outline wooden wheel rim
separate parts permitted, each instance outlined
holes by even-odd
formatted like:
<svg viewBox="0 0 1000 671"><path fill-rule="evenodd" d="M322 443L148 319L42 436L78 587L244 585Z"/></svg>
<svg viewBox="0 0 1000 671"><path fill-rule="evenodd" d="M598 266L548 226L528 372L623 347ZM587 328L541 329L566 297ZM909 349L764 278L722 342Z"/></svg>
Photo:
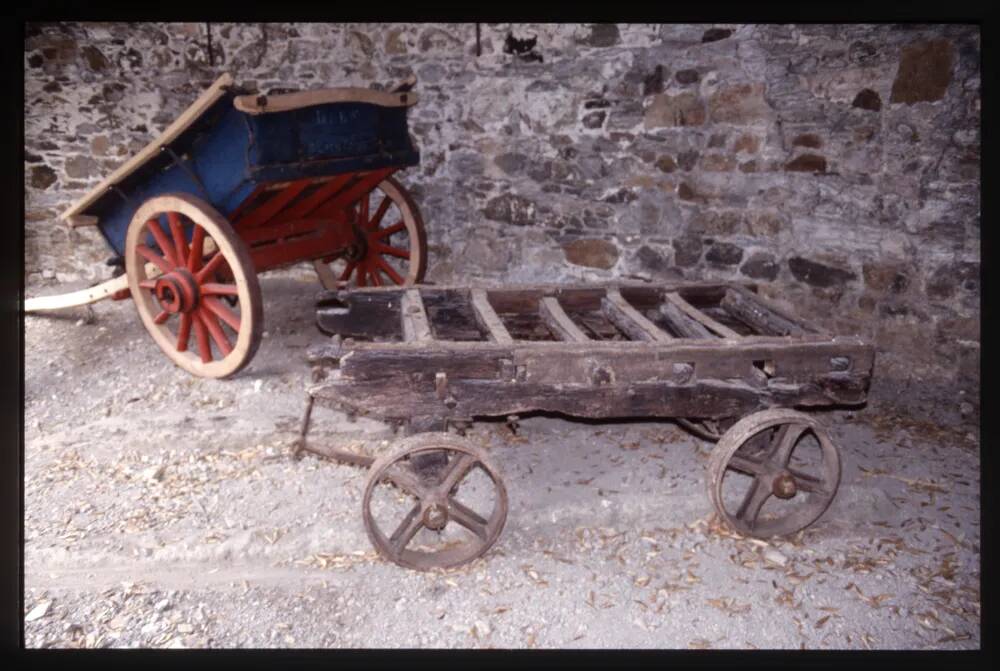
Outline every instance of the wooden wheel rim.
<svg viewBox="0 0 1000 671"><path fill-rule="evenodd" d="M399 450L376 460L371 466L362 502L362 511L366 532L371 543L382 557L404 567L419 570L456 567L469 562L485 554L495 543L501 533L507 517L508 503L506 488L500 473L481 450L471 446L458 437L445 433L424 433L411 436L399 442ZM496 494L492 511L486 521L486 538L457 547L431 552L408 549L405 543L399 552L393 549L388 538L378 526L371 512L371 498L377 486L384 481L383 476L389 467L403 458L423 452L434 452L442 450L468 455L475 460L466 473L476 466L481 467L491 481Z"/></svg>
<svg viewBox="0 0 1000 671"><path fill-rule="evenodd" d="M146 201L135 213L127 231L125 250L125 263L129 289L143 323L157 344L175 364L197 376L215 378L225 377L236 373L252 359L260 343L262 331L262 302L259 282L247 250L230 225L211 205L193 195L182 193L157 196ZM196 352L177 350L177 337L164 324L155 322L161 307L153 293L140 286L141 282L156 279L161 273L148 274L146 259L138 251L148 230L146 222L168 212L179 213L204 230L206 238L212 240L232 272L240 305L239 330L231 351L220 359L205 363Z"/></svg>
<svg viewBox="0 0 1000 671"><path fill-rule="evenodd" d="M762 538L790 535L811 525L828 509L837 491L841 474L841 464L839 452L822 423L810 416L790 409L776 408L755 413L741 419L725 432L712 452L706 474L709 497L717 513L727 525L742 534ZM822 456L821 478L822 491L810 492L805 489L808 499L798 511L781 518L751 525L726 508L723 498L723 481L734 456L742 446L769 428L790 426L789 432L798 431L789 449L789 455L803 435L812 432L819 443ZM771 486L778 476L768 475L769 480L755 476L751 487ZM773 495L761 493L762 505ZM759 516L760 506L754 519Z"/></svg>
<svg viewBox="0 0 1000 671"><path fill-rule="evenodd" d="M408 192L398 181L390 176L377 185L376 190L382 191L399 212L408 237L410 257L407 261L407 267L403 285L407 286L419 283L423 280L426 270L426 234L423 221L417 206ZM363 284L357 282L358 270L357 265L347 260L344 272L338 277L322 259L317 259L312 263L325 289L334 290L343 282L352 282L358 286L366 286L372 284L367 277ZM385 256L370 248L365 255L364 260ZM396 284L395 280L383 271L375 271L380 279Z"/></svg>

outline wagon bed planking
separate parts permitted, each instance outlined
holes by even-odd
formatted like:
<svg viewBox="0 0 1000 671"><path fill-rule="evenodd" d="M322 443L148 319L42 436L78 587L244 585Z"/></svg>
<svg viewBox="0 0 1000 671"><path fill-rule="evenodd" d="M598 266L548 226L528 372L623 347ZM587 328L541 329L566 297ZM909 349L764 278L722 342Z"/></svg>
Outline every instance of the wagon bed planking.
<svg viewBox="0 0 1000 671"><path fill-rule="evenodd" d="M585 417L666 416L716 419L744 414L758 407L863 403L873 361L873 347L857 337L830 335L789 316L745 286L713 283L685 283L676 285L552 286L505 288L431 287L359 290L323 295L317 310L319 328L342 339L313 351L315 361L339 361L335 377L313 389L312 394L364 413L395 420L424 416L465 422L479 416L505 416L538 409Z"/></svg>
<svg viewBox="0 0 1000 671"><path fill-rule="evenodd" d="M822 423L795 408L859 404L865 401L873 364L874 348L858 337L830 335L794 317L757 295L752 284L691 283L502 287L425 286L328 292L320 297L316 313L319 329L334 336L330 343L309 350L315 376L295 453L306 450L369 470L361 509L370 541L382 556L403 566L422 570L460 565L484 554L497 540L507 515L507 495L501 474L483 450L445 431L450 427L462 429L477 417L507 417L509 423L523 412L546 411L587 418L670 417L701 436L717 442L707 470L708 497L720 518L740 534L762 537L793 534L817 520L831 503L840 482L840 456ZM395 423L411 434L381 458L306 444L313 402ZM374 493L392 487L403 508L388 516ZM478 485L466 489L469 473L485 474ZM472 506L464 496L470 490L482 500Z"/></svg>

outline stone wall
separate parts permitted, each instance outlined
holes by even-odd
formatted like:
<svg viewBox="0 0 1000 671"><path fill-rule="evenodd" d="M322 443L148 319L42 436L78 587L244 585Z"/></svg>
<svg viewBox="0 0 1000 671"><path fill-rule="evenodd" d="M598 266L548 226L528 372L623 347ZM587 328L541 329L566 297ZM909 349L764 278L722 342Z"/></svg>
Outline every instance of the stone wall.
<svg viewBox="0 0 1000 671"><path fill-rule="evenodd" d="M805 316L829 328L873 336L880 346L879 375L959 387L978 403L980 224L980 37L978 27L954 25L482 25L478 49L474 24L30 24L25 45L26 280L29 288L47 282L106 278L106 246L92 230L69 231L55 216L160 131L224 70L257 91L346 85L385 86L415 72L421 101L411 112L410 126L422 153L421 165L401 175L422 208L429 230L431 280L496 279L510 282L621 277L751 279Z"/></svg>

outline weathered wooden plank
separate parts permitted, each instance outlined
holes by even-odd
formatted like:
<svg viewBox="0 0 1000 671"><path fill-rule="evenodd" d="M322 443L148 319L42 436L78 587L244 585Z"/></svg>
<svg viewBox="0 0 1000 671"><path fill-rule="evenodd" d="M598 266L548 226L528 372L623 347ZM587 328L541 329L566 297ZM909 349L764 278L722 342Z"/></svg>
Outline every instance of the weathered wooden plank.
<svg viewBox="0 0 1000 671"><path fill-rule="evenodd" d="M421 288L421 295L435 339L439 340L472 341L484 342L488 339L477 319L471 303L470 291L450 290L440 290Z"/></svg>
<svg viewBox="0 0 1000 671"><path fill-rule="evenodd" d="M658 310L671 329L677 333L681 338L715 340L716 338L704 325L690 317L680 310L677 306L670 302L663 302L658 306Z"/></svg>
<svg viewBox="0 0 1000 671"><path fill-rule="evenodd" d="M478 323L489 335L493 342L503 345L508 345L513 343L512 337L490 303L486 290L474 287L471 291L471 302Z"/></svg>
<svg viewBox="0 0 1000 671"><path fill-rule="evenodd" d="M659 328L640 313L625 300L618 289L609 289L601 303L603 314L632 340L663 342L673 340L672 336Z"/></svg>
<svg viewBox="0 0 1000 671"><path fill-rule="evenodd" d="M494 379L501 376L510 377L513 366L510 352L495 348L491 350L456 351L434 347L415 347L405 350L383 348L367 349L350 349L343 343L339 349L341 377L357 380L381 380L390 386L399 386L406 388L413 379L433 379L438 372L444 372L450 380L466 378L485 379ZM322 356L322 350L318 348L314 356ZM331 353L335 348L327 346Z"/></svg>
<svg viewBox="0 0 1000 671"><path fill-rule="evenodd" d="M542 347L535 343L518 342L512 347L500 347L490 343L457 343L434 341L432 348L418 343L344 343L331 349L329 358L340 358L342 376L359 379L424 379L444 370L450 378L517 379L536 384L561 384L591 385L609 382L619 384L656 381L721 380L742 380L757 384L769 381L756 374L755 363L769 362L774 368L770 382L807 382L832 372L870 375L874 355L871 346L852 342L798 343L712 346L712 341L676 340L664 344L616 342L566 343L562 346ZM621 345L632 344L638 347L607 347L608 344Z"/></svg>
<svg viewBox="0 0 1000 671"><path fill-rule="evenodd" d="M722 324L693 306L681 297L679 293L675 292L667 292L665 295L666 300L673 304L680 310L687 315L712 331L725 338L735 339L739 339L741 336L730 328Z"/></svg>
<svg viewBox="0 0 1000 671"><path fill-rule="evenodd" d="M402 325L399 317L401 292L373 294L365 294L350 292L326 292L318 298L316 312L318 329L327 335L339 335L345 338L360 338L364 339L385 338L402 339Z"/></svg>
<svg viewBox="0 0 1000 671"><path fill-rule="evenodd" d="M418 289L409 289L402 295L400 314L404 340L409 341L427 342L434 340L430 327L428 318Z"/></svg>
<svg viewBox="0 0 1000 671"><path fill-rule="evenodd" d="M683 416L715 417L738 416L767 403L767 393L739 383L699 382L688 384L665 382L594 386L529 384L504 381L450 380L446 399L440 399L433 379L410 385L389 385L373 380L355 384L340 379L311 387L308 392L323 405L345 405L359 413L382 419L403 419L428 416L465 418L512 415L532 411L557 412L578 417L599 418L641 416L660 417ZM793 390L789 388L783 391L785 400L794 398Z"/></svg>
<svg viewBox="0 0 1000 671"><path fill-rule="evenodd" d="M554 334L564 341L581 342L586 342L590 340L586 334L576 325L563 309L558 299L553 296L543 296L538 304L538 311L541 318Z"/></svg>
<svg viewBox="0 0 1000 671"><path fill-rule="evenodd" d="M761 297L741 287L734 286L729 289L720 304L729 313L758 330L761 334L782 336L791 335L801 335L811 330L803 324L782 314L769 304Z"/></svg>

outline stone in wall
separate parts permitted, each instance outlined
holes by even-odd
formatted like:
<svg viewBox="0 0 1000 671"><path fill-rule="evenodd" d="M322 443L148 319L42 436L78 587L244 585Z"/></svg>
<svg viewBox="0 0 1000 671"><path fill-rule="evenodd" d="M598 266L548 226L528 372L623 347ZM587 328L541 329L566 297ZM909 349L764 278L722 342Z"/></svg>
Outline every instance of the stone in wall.
<svg viewBox="0 0 1000 671"><path fill-rule="evenodd" d="M496 197L488 201L482 212L487 219L509 223L518 226L525 226L534 223L535 203L519 195L507 193Z"/></svg>
<svg viewBox="0 0 1000 671"><path fill-rule="evenodd" d="M889 102L911 104L919 102L940 100L944 95L951 80L951 72L953 60L953 52L951 42L945 38L934 40L918 40L903 48L896 77L893 83Z"/></svg>
<svg viewBox="0 0 1000 671"><path fill-rule="evenodd" d="M604 239L582 238L563 245L566 259L571 264L606 270L612 268L618 260L620 254L618 248L612 243Z"/></svg>
<svg viewBox="0 0 1000 671"><path fill-rule="evenodd" d="M772 254L764 252L758 252L753 254L744 262L740 268L742 274L754 279L773 280L777 277L780 271L780 266L776 261Z"/></svg>
<svg viewBox="0 0 1000 671"><path fill-rule="evenodd" d="M710 97L708 103L709 114L713 122L720 123L745 124L752 123L766 119L769 113L770 109L764 97L765 84L760 83L749 83L722 87Z"/></svg>
<svg viewBox="0 0 1000 671"><path fill-rule="evenodd" d="M847 269L835 267L800 257L793 257L788 260L788 267L795 279L815 287L825 288L839 286L857 278L855 273Z"/></svg>
<svg viewBox="0 0 1000 671"><path fill-rule="evenodd" d="M644 120L644 125L647 129L659 127L682 126L698 126L704 124L706 119L706 109L704 104L697 94L685 92L676 95L662 94L654 96L652 103L645 111Z"/></svg>

